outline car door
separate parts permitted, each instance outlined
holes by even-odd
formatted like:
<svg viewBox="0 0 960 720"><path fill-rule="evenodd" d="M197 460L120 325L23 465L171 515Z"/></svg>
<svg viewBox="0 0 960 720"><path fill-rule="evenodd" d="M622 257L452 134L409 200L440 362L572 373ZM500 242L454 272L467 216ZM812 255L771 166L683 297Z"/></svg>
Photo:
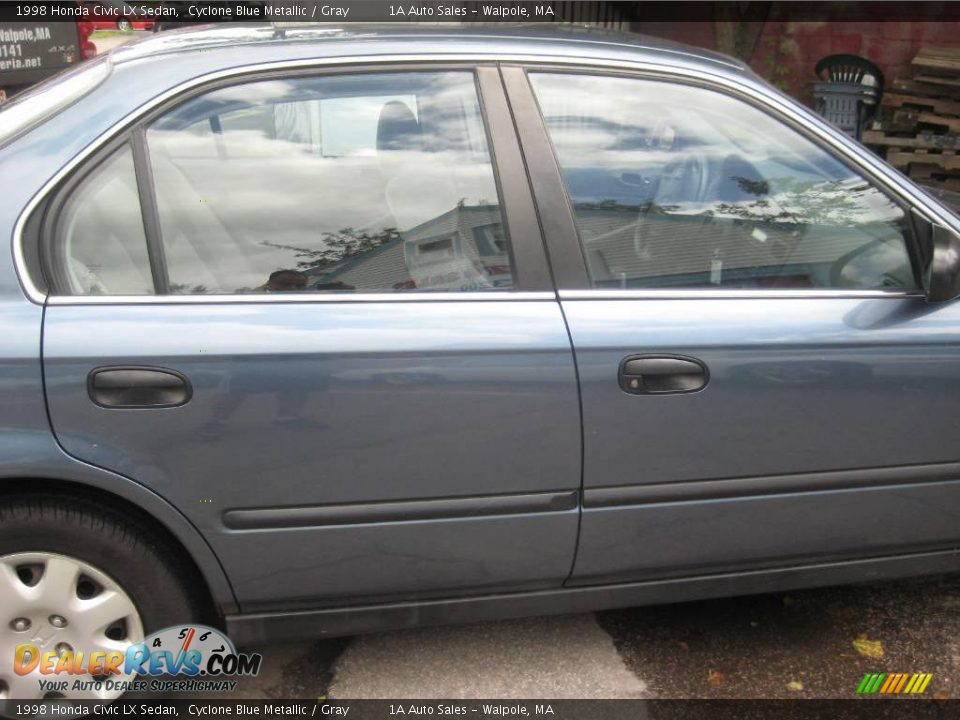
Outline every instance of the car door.
<svg viewBox="0 0 960 720"><path fill-rule="evenodd" d="M175 506L202 531L225 566L243 610L321 606L374 598L419 597L559 586L571 568L578 518L580 435L577 388L570 342L547 270L542 242L499 76L493 68L432 67L416 70L381 67L339 72L294 69L204 85L153 110L79 166L51 200L43 231L52 292L46 311L42 352L51 424L66 453L142 482Z"/></svg>
<svg viewBox="0 0 960 720"><path fill-rule="evenodd" d="M532 172L581 383L584 436L584 508L573 584L644 580L950 548L960 537L960 451L954 437L960 402L960 310L957 303L928 305L918 288L920 262L909 210L864 170L842 161L770 111L697 80L508 67L504 73Z"/></svg>

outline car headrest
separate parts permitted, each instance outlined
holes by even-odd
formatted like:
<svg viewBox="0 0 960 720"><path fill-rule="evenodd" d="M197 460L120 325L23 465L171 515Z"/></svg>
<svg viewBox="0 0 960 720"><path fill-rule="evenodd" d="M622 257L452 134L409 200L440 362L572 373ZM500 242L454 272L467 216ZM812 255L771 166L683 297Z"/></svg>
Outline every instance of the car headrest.
<svg viewBox="0 0 960 720"><path fill-rule="evenodd" d="M415 115L405 103L398 101L391 101L384 104L379 116L377 134L377 151L384 151L414 149L420 129Z"/></svg>
<svg viewBox="0 0 960 720"><path fill-rule="evenodd" d="M769 185L754 166L743 158L737 155L728 155L723 161L715 181L716 185L711 194L711 200L726 202L740 202L760 199L769 193Z"/></svg>

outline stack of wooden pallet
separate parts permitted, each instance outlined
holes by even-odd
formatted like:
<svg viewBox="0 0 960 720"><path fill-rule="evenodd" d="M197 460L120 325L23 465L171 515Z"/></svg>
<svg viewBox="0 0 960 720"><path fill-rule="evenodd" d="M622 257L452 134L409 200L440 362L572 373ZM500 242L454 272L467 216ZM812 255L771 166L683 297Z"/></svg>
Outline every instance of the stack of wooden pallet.
<svg viewBox="0 0 960 720"><path fill-rule="evenodd" d="M923 184L955 191L960 190L960 49L923 48L912 61L912 77L899 77L888 85L882 97L880 112L863 133L862 141L876 150L889 162Z"/></svg>

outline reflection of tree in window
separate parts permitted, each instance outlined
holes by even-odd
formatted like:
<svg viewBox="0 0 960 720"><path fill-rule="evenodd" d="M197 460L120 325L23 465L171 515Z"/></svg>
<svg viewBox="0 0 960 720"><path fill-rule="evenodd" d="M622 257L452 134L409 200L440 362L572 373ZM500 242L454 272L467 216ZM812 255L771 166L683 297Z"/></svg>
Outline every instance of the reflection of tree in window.
<svg viewBox="0 0 960 720"><path fill-rule="evenodd" d="M760 222L794 223L798 225L824 225L858 227L869 225L882 226L899 219L899 210L870 186L856 178L844 180L808 180L784 177L758 182L737 176L736 181L744 193L760 196L770 195L751 202L719 202L705 212L712 215L737 217ZM888 206L891 213L887 218L872 216L867 212L869 205L865 201L874 196Z"/></svg>
<svg viewBox="0 0 960 720"><path fill-rule="evenodd" d="M291 251L297 259L296 267L302 269L320 269L378 248L400 237L395 228L385 228L378 232L373 232L351 228L344 228L335 233L328 232L322 233L322 247L315 249L266 242L263 244L280 249Z"/></svg>

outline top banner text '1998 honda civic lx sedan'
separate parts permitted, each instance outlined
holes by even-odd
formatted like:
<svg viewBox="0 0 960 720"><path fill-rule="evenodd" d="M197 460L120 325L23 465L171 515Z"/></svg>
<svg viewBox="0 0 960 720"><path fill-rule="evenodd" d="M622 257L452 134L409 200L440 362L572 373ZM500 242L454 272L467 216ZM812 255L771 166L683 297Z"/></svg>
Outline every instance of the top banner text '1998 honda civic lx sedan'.
<svg viewBox="0 0 960 720"><path fill-rule="evenodd" d="M121 650L176 622L219 623L237 643L659 602L960 569L960 303L960 224L957 217L876 157L726 57L641 38L580 31L263 27L176 31L125 47L38 87L0 112L0 234L10 241L0 256L0 392L0 697L37 695L37 676L13 671L14 647Z"/></svg>

